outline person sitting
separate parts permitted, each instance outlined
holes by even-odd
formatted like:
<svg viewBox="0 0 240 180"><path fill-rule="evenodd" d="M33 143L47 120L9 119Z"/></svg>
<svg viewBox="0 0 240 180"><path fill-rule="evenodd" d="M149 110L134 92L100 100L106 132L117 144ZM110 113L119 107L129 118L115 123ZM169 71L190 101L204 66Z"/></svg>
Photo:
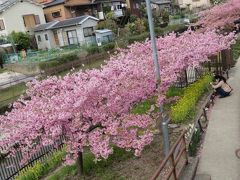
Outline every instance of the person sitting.
<svg viewBox="0 0 240 180"><path fill-rule="evenodd" d="M215 78L216 83L215 84L211 83L210 83L217 93L218 94L220 95L220 99L221 98L231 95L230 94L232 90L232 88L227 84L226 79L227 78L223 78L225 77L219 75L215 75L214 80Z"/></svg>

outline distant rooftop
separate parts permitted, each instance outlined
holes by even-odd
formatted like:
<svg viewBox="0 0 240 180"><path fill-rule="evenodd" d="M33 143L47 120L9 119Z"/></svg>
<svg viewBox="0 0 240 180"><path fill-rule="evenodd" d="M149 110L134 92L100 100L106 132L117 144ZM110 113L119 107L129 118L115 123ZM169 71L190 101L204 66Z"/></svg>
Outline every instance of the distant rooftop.
<svg viewBox="0 0 240 180"><path fill-rule="evenodd" d="M52 2L46 3L44 4L44 8L46 8L57 5L62 4L66 3L65 2L65 0L53 0Z"/></svg>
<svg viewBox="0 0 240 180"><path fill-rule="evenodd" d="M92 19L97 21L100 20L92 16L88 16L84 15L86 16L81 16L73 18L68 19L61 21L55 21L44 24L38 25L34 30L35 32L47 30L56 29L60 28L73 26L80 25L85 21L88 19Z"/></svg>
<svg viewBox="0 0 240 180"><path fill-rule="evenodd" d="M20 0L0 0L0 13L3 12L17 3L21 1ZM28 0L21 0L24 1L25 1L33 3L37 5L41 6L41 5L35 2L36 1Z"/></svg>

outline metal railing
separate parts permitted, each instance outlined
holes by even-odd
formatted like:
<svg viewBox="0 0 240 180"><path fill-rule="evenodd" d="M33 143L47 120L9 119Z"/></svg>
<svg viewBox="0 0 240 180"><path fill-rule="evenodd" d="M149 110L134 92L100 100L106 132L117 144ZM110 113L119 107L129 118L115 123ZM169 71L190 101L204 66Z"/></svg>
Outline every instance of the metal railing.
<svg viewBox="0 0 240 180"><path fill-rule="evenodd" d="M173 177L174 180L177 180L179 177L183 169L186 165L188 163L188 159L186 147L185 135L185 131L184 131L173 146L168 154L162 162L160 166L154 175L151 179L151 180L155 180L159 178L162 180L164 179L168 180Z"/></svg>
<svg viewBox="0 0 240 180"><path fill-rule="evenodd" d="M59 140L54 143L53 145L43 146L39 151L32 155L32 156L28 161L27 163L23 164L21 162L23 158L21 151L18 151L15 156L5 156L8 154L1 154L6 148L0 147L0 176L0 180L14 179L20 172L21 171L30 167L38 160L42 162L50 155L54 152L62 148L63 146L63 142L64 138L62 135Z"/></svg>

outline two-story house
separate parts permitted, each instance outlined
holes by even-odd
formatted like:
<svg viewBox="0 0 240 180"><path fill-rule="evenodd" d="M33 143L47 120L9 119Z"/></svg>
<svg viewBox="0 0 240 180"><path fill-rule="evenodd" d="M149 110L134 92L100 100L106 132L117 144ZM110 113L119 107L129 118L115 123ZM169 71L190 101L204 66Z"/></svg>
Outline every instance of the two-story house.
<svg viewBox="0 0 240 180"><path fill-rule="evenodd" d="M17 32L21 31L23 32L27 32L31 33L33 29L36 25L41 24L46 22L44 16L42 5L39 4L34 1L28 0L0 0L0 36L2 35L4 36L9 34L13 31Z"/></svg>

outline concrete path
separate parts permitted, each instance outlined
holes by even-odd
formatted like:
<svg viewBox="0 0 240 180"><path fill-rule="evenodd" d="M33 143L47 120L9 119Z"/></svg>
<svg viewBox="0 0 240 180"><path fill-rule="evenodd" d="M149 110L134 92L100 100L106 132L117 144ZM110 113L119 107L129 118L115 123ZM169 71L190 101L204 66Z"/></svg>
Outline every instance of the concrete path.
<svg viewBox="0 0 240 180"><path fill-rule="evenodd" d="M24 74L8 71L10 72L5 72L0 74L0 89L4 89L11 86L18 84L22 82L26 82L30 81L34 79L34 77L25 75Z"/></svg>
<svg viewBox="0 0 240 180"><path fill-rule="evenodd" d="M229 97L221 99L217 99L209 118L209 125L207 131L199 164L197 171L197 174L201 174L210 175L212 180L240 180L240 160L235 155L235 150L240 147L240 61L238 61L237 65L231 70L230 75L228 82L232 87L234 89L232 95Z"/></svg>

